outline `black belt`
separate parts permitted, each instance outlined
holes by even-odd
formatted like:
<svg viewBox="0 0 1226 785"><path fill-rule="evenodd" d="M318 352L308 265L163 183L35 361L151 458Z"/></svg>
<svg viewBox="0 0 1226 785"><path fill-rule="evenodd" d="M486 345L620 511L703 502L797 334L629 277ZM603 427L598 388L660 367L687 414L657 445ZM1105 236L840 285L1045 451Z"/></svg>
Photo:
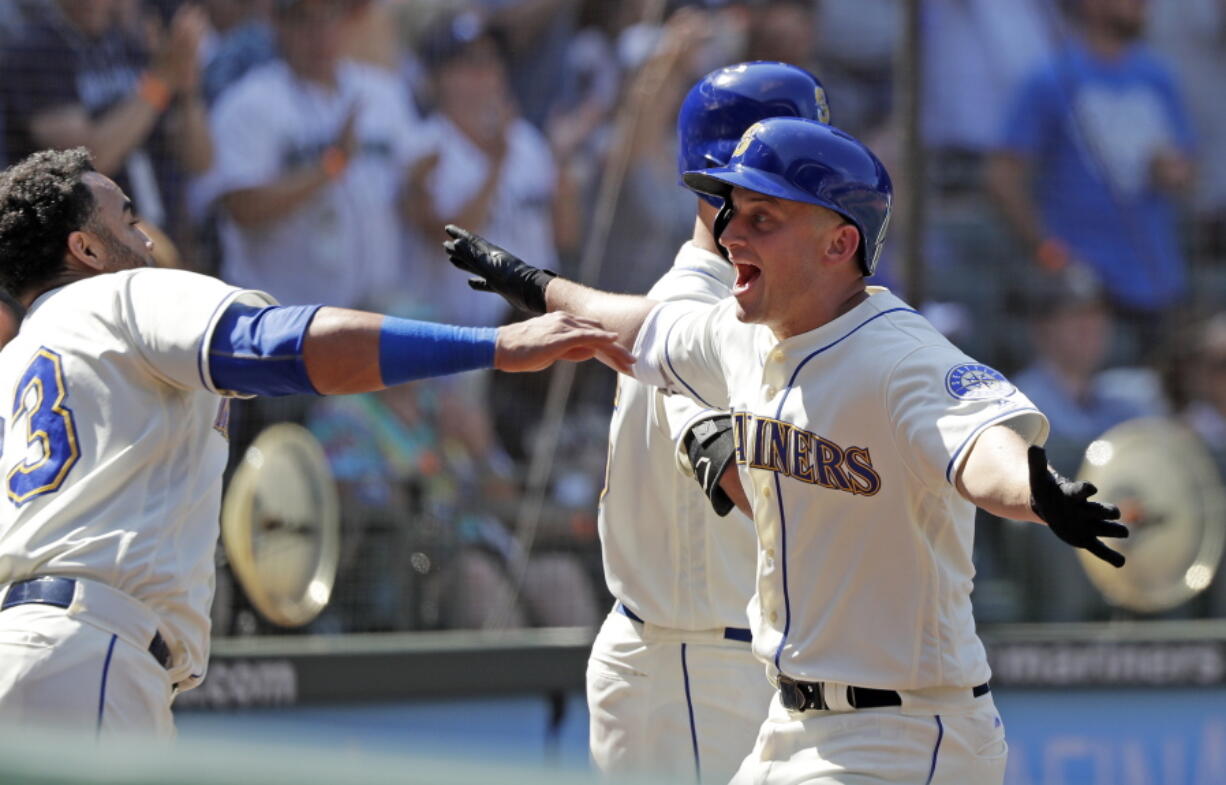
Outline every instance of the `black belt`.
<svg viewBox="0 0 1226 785"><path fill-rule="evenodd" d="M747 643L752 643L752 638L751 631L746 628L740 628L726 627L722 630L724 639L740 641ZM619 600L616 605L616 610L630 619L641 624L646 622Z"/></svg>
<svg viewBox="0 0 1226 785"><path fill-rule="evenodd" d="M45 576L12 583L0 604L0 612L24 604L44 604L67 609L71 605L75 591L76 580L62 577ZM171 661L171 654L167 643L158 630L148 646L148 651L164 669L169 669Z"/></svg>
<svg viewBox="0 0 1226 785"><path fill-rule="evenodd" d="M781 704L791 711L826 710L830 708L825 699L821 682L800 682L784 676L779 676L778 683ZM901 695L895 691L851 686L847 686L847 701L853 709L876 708L902 705ZM976 698L989 693L991 688L988 682L971 688L971 695Z"/></svg>

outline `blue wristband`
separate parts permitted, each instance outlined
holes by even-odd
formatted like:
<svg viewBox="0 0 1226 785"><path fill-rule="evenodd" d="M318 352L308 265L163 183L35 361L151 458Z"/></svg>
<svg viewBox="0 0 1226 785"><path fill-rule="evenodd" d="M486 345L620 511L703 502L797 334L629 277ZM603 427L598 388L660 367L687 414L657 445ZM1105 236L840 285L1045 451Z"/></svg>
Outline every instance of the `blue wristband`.
<svg viewBox="0 0 1226 785"><path fill-rule="evenodd" d="M465 327L425 322L387 316L383 321L379 345L380 372L384 385L391 386L412 380L492 367L494 363L497 328Z"/></svg>

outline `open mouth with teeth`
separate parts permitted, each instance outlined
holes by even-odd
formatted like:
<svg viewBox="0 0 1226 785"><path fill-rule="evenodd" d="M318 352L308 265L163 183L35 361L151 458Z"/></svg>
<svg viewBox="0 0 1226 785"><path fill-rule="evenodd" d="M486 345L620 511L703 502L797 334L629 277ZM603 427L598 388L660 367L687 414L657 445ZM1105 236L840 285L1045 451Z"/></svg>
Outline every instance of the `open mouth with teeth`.
<svg viewBox="0 0 1226 785"><path fill-rule="evenodd" d="M736 273L736 279L733 288L733 294L739 294L746 291L751 288L755 281L759 279L761 275L761 270L758 266L737 261L734 265Z"/></svg>

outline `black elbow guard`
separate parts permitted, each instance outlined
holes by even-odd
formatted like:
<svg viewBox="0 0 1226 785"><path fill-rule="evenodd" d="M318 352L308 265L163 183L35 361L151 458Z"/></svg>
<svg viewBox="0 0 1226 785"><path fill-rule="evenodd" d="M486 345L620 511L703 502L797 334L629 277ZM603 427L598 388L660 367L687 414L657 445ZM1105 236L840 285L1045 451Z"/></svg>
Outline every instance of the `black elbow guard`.
<svg viewBox="0 0 1226 785"><path fill-rule="evenodd" d="M720 479L734 456L735 448L731 417L726 414L696 423L684 437L683 441L695 478L717 514L721 516L727 515L735 505L720 485Z"/></svg>

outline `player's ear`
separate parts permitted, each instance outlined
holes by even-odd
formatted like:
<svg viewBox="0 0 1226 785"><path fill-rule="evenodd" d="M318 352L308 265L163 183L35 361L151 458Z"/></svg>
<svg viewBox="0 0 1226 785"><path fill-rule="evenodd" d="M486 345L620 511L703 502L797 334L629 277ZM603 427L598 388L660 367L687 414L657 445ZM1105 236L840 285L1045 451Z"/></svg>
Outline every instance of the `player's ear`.
<svg viewBox="0 0 1226 785"><path fill-rule="evenodd" d="M859 247L859 232L855 226L849 222L844 222L830 231L827 252L828 258L835 263L848 259L854 259Z"/></svg>
<svg viewBox="0 0 1226 785"><path fill-rule="evenodd" d="M67 239L67 261L78 266L82 266L95 271L102 271L104 263L99 253L99 242L97 237L91 232L83 228L70 233Z"/></svg>

